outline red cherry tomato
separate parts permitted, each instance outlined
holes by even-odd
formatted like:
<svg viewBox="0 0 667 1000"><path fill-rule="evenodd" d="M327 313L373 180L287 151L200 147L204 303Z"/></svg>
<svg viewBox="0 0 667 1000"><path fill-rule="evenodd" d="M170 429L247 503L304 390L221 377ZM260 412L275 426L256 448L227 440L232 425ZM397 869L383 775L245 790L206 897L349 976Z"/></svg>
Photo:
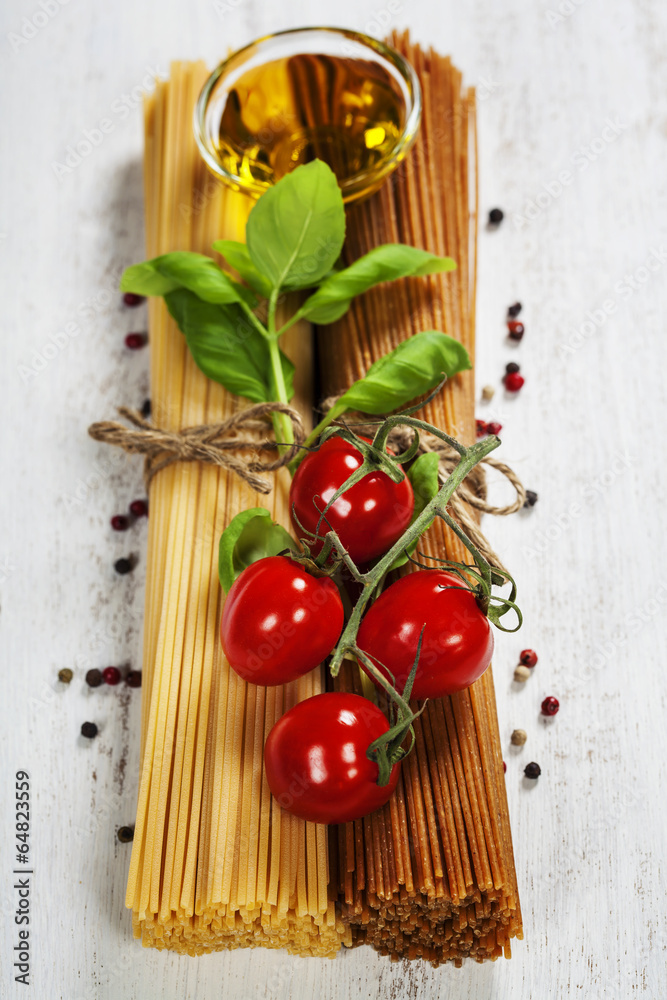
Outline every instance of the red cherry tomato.
<svg viewBox="0 0 667 1000"><path fill-rule="evenodd" d="M357 638L358 646L376 661L393 674L399 691L403 688L415 659L420 634L425 624L420 658L415 677L411 697L420 699L444 696L465 689L483 674L491 660L494 644L489 620L477 605L475 596L456 575L439 570L424 570L407 575L391 585L370 608L363 620Z"/></svg>
<svg viewBox="0 0 667 1000"><path fill-rule="evenodd" d="M409 524L414 508L414 497L412 487L407 477L400 483L395 483L382 471L369 473L340 497L327 512L326 519L336 532L354 562L360 564L366 563L388 551L403 533ZM295 529L299 532L299 523L314 534L317 529L319 514L338 489L362 463L363 457L354 445L335 435L326 441L317 451L308 455L299 466L292 482L290 493L290 506L293 511ZM323 519L318 534L324 536L330 528Z"/></svg>
<svg viewBox="0 0 667 1000"><path fill-rule="evenodd" d="M387 802L397 784L400 764L393 765L388 785L381 787L377 786L378 766L366 756L367 749L374 740L388 730L389 724L381 710L370 701L358 695L346 693L324 693L307 699L289 710L272 728L265 745L265 765L269 788L281 807L294 815L312 822L327 824L338 824L359 818L377 809Z"/></svg>
<svg viewBox="0 0 667 1000"><path fill-rule="evenodd" d="M283 684L307 673L321 663L334 647L342 631L344 620L343 606L337 587L328 577L314 578L289 557L274 556L261 559L247 567L233 583L224 605L221 626L221 642L230 666L247 681L264 686Z"/></svg>

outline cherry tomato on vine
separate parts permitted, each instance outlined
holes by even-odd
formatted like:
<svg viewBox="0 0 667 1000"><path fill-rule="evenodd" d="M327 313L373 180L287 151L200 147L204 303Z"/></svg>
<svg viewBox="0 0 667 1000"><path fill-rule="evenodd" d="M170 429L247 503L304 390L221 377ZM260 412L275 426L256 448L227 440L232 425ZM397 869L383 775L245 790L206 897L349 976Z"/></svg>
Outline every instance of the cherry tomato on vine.
<svg viewBox="0 0 667 1000"><path fill-rule="evenodd" d="M390 679L387 670L394 674L397 689L401 692L415 660L420 633L425 625L420 658L415 677L411 697L417 699L440 697L465 689L482 675L491 661L494 643L489 619L477 605L475 595L456 575L435 569L414 572L393 583L370 608L362 621L357 638L358 647L387 669L382 672Z"/></svg>
<svg viewBox="0 0 667 1000"><path fill-rule="evenodd" d="M265 745L265 768L270 789L280 806L294 815L312 822L328 824L338 824L359 818L377 809L388 801L398 781L400 764L393 765L388 784L382 787L377 785L378 766L365 755L371 743L389 729L389 723L379 708L372 702L356 694L333 692L313 696L293 707L273 726Z"/></svg>
<svg viewBox="0 0 667 1000"><path fill-rule="evenodd" d="M291 559L283 556L272 556L261 559L247 567L232 584L225 602L221 624L221 642L230 666L247 681L264 686L282 684L299 677L318 666L333 649L342 631L344 620L343 604L336 585L327 577L316 578Z"/></svg>
<svg viewBox="0 0 667 1000"><path fill-rule="evenodd" d="M395 483L382 471L369 473L337 499L327 512L326 519L335 531L354 562L358 564L366 563L388 551L409 525L414 508L414 496L411 484L406 477L401 483ZM363 457L354 445L340 437L335 436L326 440L317 451L307 455L298 468L293 479L290 492L290 501L295 529L299 532L299 523L315 535L319 514L338 489L362 463ZM323 537L329 529L324 519L317 533Z"/></svg>

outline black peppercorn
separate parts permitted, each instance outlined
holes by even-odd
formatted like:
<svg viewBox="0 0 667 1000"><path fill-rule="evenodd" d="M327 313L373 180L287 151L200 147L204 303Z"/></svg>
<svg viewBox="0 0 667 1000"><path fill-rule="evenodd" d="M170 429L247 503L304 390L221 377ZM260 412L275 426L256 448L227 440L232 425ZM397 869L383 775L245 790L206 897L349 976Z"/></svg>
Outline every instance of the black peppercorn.
<svg viewBox="0 0 667 1000"><path fill-rule="evenodd" d="M118 829L117 833L118 839L121 843L127 843L132 841L134 837L134 827L128 826L123 826Z"/></svg>
<svg viewBox="0 0 667 1000"><path fill-rule="evenodd" d="M90 669L86 674L86 682L89 686L94 688L100 686L103 682L103 677L101 671L98 669Z"/></svg>
<svg viewBox="0 0 667 1000"><path fill-rule="evenodd" d="M530 508L534 506L538 500L538 494L531 490L526 490L526 499L523 506L527 508Z"/></svg>
<svg viewBox="0 0 667 1000"><path fill-rule="evenodd" d="M133 688L137 688L141 687L142 681L142 671L132 670L127 674L126 681L127 685Z"/></svg>
<svg viewBox="0 0 667 1000"><path fill-rule="evenodd" d="M510 362L506 365L505 370L507 374L511 374L516 373L520 371L520 366L515 362Z"/></svg>
<svg viewBox="0 0 667 1000"><path fill-rule="evenodd" d="M89 739L94 738L98 732L98 728L96 724L92 722L84 722L81 727L81 735Z"/></svg>
<svg viewBox="0 0 667 1000"><path fill-rule="evenodd" d="M151 415L151 399L146 399L143 403L140 411L142 415L145 419L149 418Z"/></svg>
<svg viewBox="0 0 667 1000"><path fill-rule="evenodd" d="M504 214L502 210L498 208L495 208L489 211L489 223L492 225L499 225L502 221L504 217Z"/></svg>
<svg viewBox="0 0 667 1000"><path fill-rule="evenodd" d="M525 766L524 772L525 776L530 779L536 779L540 776L541 772L540 766L535 762L531 762Z"/></svg>
<svg viewBox="0 0 667 1000"><path fill-rule="evenodd" d="M508 308L508 315L514 319L521 312L522 306L521 302L516 302Z"/></svg>
<svg viewBox="0 0 667 1000"><path fill-rule="evenodd" d="M131 558L119 558L114 564L114 568L117 573L121 575L124 575L130 572L133 568L133 564Z"/></svg>

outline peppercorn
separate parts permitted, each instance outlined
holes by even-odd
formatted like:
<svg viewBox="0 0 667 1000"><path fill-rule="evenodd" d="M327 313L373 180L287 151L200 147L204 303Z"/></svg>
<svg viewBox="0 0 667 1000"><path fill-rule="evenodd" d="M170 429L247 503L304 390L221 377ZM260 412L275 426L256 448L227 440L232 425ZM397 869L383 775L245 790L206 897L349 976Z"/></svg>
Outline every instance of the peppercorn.
<svg viewBox="0 0 667 1000"><path fill-rule="evenodd" d="M141 687L142 681L142 672L135 670L130 670L126 677L126 683L129 687L133 688L137 688Z"/></svg>
<svg viewBox="0 0 667 1000"><path fill-rule="evenodd" d="M519 659L520 664L532 668L538 663L538 657L534 650L530 649L525 649L521 651Z"/></svg>
<svg viewBox="0 0 667 1000"><path fill-rule="evenodd" d="M131 502L129 506L129 509L133 516L138 517L142 517L148 515L148 505L146 501L141 499L138 499Z"/></svg>
<svg viewBox="0 0 667 1000"><path fill-rule="evenodd" d="M482 399L489 401L492 399L495 394L495 390L493 386L489 385L485 385L482 390Z"/></svg>
<svg viewBox="0 0 667 1000"><path fill-rule="evenodd" d="M509 338L515 341L520 341L525 333L525 327L523 323L512 320L511 319L507 324Z"/></svg>
<svg viewBox="0 0 667 1000"><path fill-rule="evenodd" d="M144 296L129 292L125 292L123 296L123 301L126 306L135 307L142 303L144 300Z"/></svg>
<svg viewBox="0 0 667 1000"><path fill-rule="evenodd" d="M104 681L107 685L114 686L118 684L121 679L121 672L116 666L108 666L102 672L102 674Z"/></svg>
<svg viewBox="0 0 667 1000"><path fill-rule="evenodd" d="M538 499L538 494L531 490L526 490L526 498L523 506L526 508L531 508L537 503Z"/></svg>
<svg viewBox="0 0 667 1000"><path fill-rule="evenodd" d="M129 520L126 516L122 515L114 515L111 519L111 525L114 531L122 531L126 530L129 526Z"/></svg>
<svg viewBox="0 0 667 1000"><path fill-rule="evenodd" d="M520 302L516 302L508 308L508 315L513 318L519 315L522 309L522 305Z"/></svg>
<svg viewBox="0 0 667 1000"><path fill-rule="evenodd" d="M68 668L62 668L58 673L58 677L59 681L65 684L69 684L73 678L73 671Z"/></svg>
<svg viewBox="0 0 667 1000"><path fill-rule="evenodd" d="M559 710L559 700L553 696L548 696L543 701L541 705L541 710L542 714L549 717L557 714Z"/></svg>
<svg viewBox="0 0 667 1000"><path fill-rule="evenodd" d="M486 422L480 419L476 419L476 437L483 437L487 432L487 427Z"/></svg>
<svg viewBox="0 0 667 1000"><path fill-rule="evenodd" d="M526 666L519 665L515 668L514 675L514 680L522 683L526 681L530 676L531 672Z"/></svg>
<svg viewBox="0 0 667 1000"><path fill-rule="evenodd" d="M103 683L103 677L101 671L98 669L89 669L86 674L86 682L90 687L95 688L99 686Z"/></svg>
<svg viewBox="0 0 667 1000"><path fill-rule="evenodd" d="M487 433L491 435L498 435L502 430L502 426L498 421L494 421L488 423L486 427Z"/></svg>
<svg viewBox="0 0 667 1000"><path fill-rule="evenodd" d="M524 769L524 773L527 778L532 779L537 779L541 773L541 769L539 765L535 762L529 762Z"/></svg>
<svg viewBox="0 0 667 1000"><path fill-rule="evenodd" d="M114 568L117 573L121 575L124 575L132 571L133 567L132 559L128 558L119 558L114 564Z"/></svg>
<svg viewBox="0 0 667 1000"><path fill-rule="evenodd" d="M505 761L503 761L503 771L505 774L507 770L507 766Z"/></svg>
<svg viewBox="0 0 667 1000"><path fill-rule="evenodd" d="M96 724L92 722L84 722L81 727L81 735L86 738L91 739L95 737L98 732L98 728Z"/></svg>
<svg viewBox="0 0 667 1000"><path fill-rule="evenodd" d="M527 739L527 734L525 730L521 729L515 729L512 733L510 738L512 745L517 746L522 746L526 743Z"/></svg>
<svg viewBox="0 0 667 1000"><path fill-rule="evenodd" d="M151 415L151 399L146 399L143 403L140 411L142 415L145 419L149 418Z"/></svg>
<svg viewBox="0 0 667 1000"><path fill-rule="evenodd" d="M126 335L125 342L126 347L131 350L137 350L143 348L147 339L144 333L138 332L131 332Z"/></svg>
<svg viewBox="0 0 667 1000"><path fill-rule="evenodd" d="M502 210L498 208L495 208L489 211L489 223L494 226L498 226L502 221L504 217L504 214Z"/></svg>
<svg viewBox="0 0 667 1000"><path fill-rule="evenodd" d="M520 371L520 365L515 362L510 362L506 365L505 370L506 374L511 374L516 373Z"/></svg>
<svg viewBox="0 0 667 1000"><path fill-rule="evenodd" d="M122 843L128 843L133 841L134 835L134 827L128 826L123 826L118 829L117 834L118 840Z"/></svg>
<svg viewBox="0 0 667 1000"><path fill-rule="evenodd" d="M524 377L517 372L509 373L505 378L505 386L508 392L518 392L523 386L525 381Z"/></svg>

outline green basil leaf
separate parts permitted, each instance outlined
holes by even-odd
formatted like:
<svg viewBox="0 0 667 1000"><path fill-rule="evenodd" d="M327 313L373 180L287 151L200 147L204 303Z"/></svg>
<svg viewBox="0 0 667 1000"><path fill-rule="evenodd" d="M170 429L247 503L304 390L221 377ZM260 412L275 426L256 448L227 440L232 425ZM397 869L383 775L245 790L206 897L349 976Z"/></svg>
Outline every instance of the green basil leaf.
<svg viewBox="0 0 667 1000"><path fill-rule="evenodd" d="M330 323L342 316L349 307L351 300L379 283L405 277L415 277L455 269L457 264L450 258L437 256L420 249L405 244L387 244L375 248L348 267L327 278L312 296L308 298L299 310L300 315L318 324Z"/></svg>
<svg viewBox="0 0 667 1000"><path fill-rule="evenodd" d="M220 304L237 303L243 301L252 307L256 305L257 301L252 291L236 282L227 274L208 256L185 251L177 251L156 258L154 262L160 274L192 292L205 302Z"/></svg>
<svg viewBox="0 0 667 1000"><path fill-rule="evenodd" d="M438 493L440 486L438 478L439 460L436 453L430 452L419 455L407 471L407 476L412 485L415 503L414 510L410 523L412 524L428 504ZM403 552L395 558L387 573L404 565L408 562L408 556L413 554L418 546L420 538L418 538Z"/></svg>
<svg viewBox="0 0 667 1000"><path fill-rule="evenodd" d="M121 278L120 290L124 292L131 292L144 296L163 296L177 288L179 283L161 274L157 269L155 260L149 260L126 268Z"/></svg>
<svg viewBox="0 0 667 1000"><path fill-rule="evenodd" d="M185 288L193 292L206 302L225 304L245 302L251 307L256 305L257 301L251 290L236 282L228 275L208 256L185 251L176 251L130 267L124 273L121 280L121 290L144 295L165 295L179 288Z"/></svg>
<svg viewBox="0 0 667 1000"><path fill-rule="evenodd" d="M241 512L234 517L221 536L219 546L219 579L223 589L227 594L234 581L245 568L262 558L277 555L287 549L296 550L297 546L294 540L283 527L272 521L269 511L264 508L253 508Z"/></svg>
<svg viewBox="0 0 667 1000"><path fill-rule="evenodd" d="M267 342L238 306L230 305L223 306L203 301L192 292L182 288L164 295L170 313L183 333L195 361L204 374L223 385L231 392L255 402L273 401L277 397L272 376ZM294 364L281 352L283 371L289 399L293 394Z"/></svg>
<svg viewBox="0 0 667 1000"><path fill-rule="evenodd" d="M246 245L240 242L231 240L218 240L212 244L212 248L221 254L232 268L234 268L253 290L263 297L268 297L272 289L271 283L260 272L253 263Z"/></svg>
<svg viewBox="0 0 667 1000"><path fill-rule="evenodd" d="M365 377L354 383L335 405L335 414L339 415L347 410L356 410L369 414L379 414L393 411L427 392L439 383L444 375L450 376L472 367L467 351L459 342L439 331L424 331L404 341L395 349L375 362L369 369Z"/></svg>
<svg viewBox="0 0 667 1000"><path fill-rule="evenodd" d="M250 212L246 229L247 247L253 264L270 282L274 289L286 288L293 289L311 287L321 281L339 257L345 237L345 216L342 195L333 172L324 162L316 160L293 170L265 192Z"/></svg>

